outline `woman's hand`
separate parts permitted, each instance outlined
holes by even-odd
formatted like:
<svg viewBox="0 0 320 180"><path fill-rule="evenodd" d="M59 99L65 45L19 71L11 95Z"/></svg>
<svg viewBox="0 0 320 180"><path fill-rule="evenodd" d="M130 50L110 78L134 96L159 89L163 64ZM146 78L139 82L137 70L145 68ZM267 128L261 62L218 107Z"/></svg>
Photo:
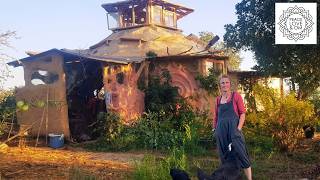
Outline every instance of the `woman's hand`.
<svg viewBox="0 0 320 180"><path fill-rule="evenodd" d="M212 135L213 141L215 138L215 130L217 129L213 128L212 129Z"/></svg>

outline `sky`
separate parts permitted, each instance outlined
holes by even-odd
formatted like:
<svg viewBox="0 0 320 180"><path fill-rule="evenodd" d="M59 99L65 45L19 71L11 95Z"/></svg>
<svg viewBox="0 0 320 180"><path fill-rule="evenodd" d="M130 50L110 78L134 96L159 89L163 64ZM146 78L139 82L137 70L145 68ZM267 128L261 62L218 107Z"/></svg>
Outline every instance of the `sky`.
<svg viewBox="0 0 320 180"><path fill-rule="evenodd" d="M12 48L1 49L12 58L8 61L19 59L26 57L25 51L32 51L41 52L54 48L63 49L61 48L74 49L85 49L103 39L112 33L107 26L107 19L105 10L101 6L101 4L119 1L117 0L44 0L30 0L26 1L16 0L3 0L0 4L0 33L10 30L16 32L17 38L10 41ZM204 31L212 32L218 35L222 41L225 31L224 24L234 24L237 19L235 12L235 5L241 0L170 0L170 2L177 3L193 9L195 11L178 21L178 28L183 30L183 34L188 35L191 33L198 35L199 32ZM5 88L11 88L15 86L20 86L24 84L22 67L18 68L9 68L12 72L13 78L9 78L4 85ZM240 66L240 70L248 70L256 64L250 52L242 52L241 55L243 61Z"/></svg>

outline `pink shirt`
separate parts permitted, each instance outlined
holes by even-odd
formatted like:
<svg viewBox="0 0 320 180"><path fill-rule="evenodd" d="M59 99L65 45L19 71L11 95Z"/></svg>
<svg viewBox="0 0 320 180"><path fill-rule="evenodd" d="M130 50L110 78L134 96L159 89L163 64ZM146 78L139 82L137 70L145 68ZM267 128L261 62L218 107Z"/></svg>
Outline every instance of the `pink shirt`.
<svg viewBox="0 0 320 180"><path fill-rule="evenodd" d="M234 110L236 114L240 117L240 115L246 112L244 105L244 104L243 100L241 96L238 92L234 92L233 105ZM215 115L213 121L213 127L216 128L218 119L218 106L220 103L221 96L218 96L216 99L215 111ZM232 96L230 96L227 102L230 102Z"/></svg>

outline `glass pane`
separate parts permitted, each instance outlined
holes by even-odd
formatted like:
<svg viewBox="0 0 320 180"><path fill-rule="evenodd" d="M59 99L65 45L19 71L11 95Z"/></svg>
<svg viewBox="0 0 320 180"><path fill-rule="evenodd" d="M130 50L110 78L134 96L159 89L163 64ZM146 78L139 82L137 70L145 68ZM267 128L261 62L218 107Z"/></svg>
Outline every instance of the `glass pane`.
<svg viewBox="0 0 320 180"><path fill-rule="evenodd" d="M164 14L164 20L165 26L174 27L174 13L170 11L166 11L165 9Z"/></svg>
<svg viewBox="0 0 320 180"><path fill-rule="evenodd" d="M161 6L153 6L153 13L152 13L153 15L152 20L153 18L153 23L157 24L161 24L161 20L162 8Z"/></svg>
<svg viewBox="0 0 320 180"><path fill-rule="evenodd" d="M117 11L116 13L112 13L108 14L108 19L109 29L117 28L120 27L119 17L119 13Z"/></svg>

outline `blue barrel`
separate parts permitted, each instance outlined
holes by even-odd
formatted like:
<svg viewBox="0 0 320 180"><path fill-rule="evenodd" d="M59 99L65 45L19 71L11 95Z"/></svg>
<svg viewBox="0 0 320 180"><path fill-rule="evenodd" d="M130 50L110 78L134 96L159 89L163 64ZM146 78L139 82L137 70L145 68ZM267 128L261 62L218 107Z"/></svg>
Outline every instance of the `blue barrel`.
<svg viewBox="0 0 320 180"><path fill-rule="evenodd" d="M64 135L62 134L56 134L50 133L49 136L49 143L50 147L54 148L58 148L63 147L64 143Z"/></svg>

